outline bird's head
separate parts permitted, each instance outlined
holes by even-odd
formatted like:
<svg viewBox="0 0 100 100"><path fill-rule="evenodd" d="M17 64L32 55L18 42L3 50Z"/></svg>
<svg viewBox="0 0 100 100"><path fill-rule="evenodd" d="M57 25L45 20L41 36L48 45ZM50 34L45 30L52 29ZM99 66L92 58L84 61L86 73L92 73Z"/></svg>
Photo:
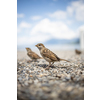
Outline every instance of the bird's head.
<svg viewBox="0 0 100 100"><path fill-rule="evenodd" d="M26 48L27 51L31 51L31 49L30 48Z"/></svg>
<svg viewBox="0 0 100 100"><path fill-rule="evenodd" d="M35 46L40 50L45 47L42 43L39 43L36 45Z"/></svg>

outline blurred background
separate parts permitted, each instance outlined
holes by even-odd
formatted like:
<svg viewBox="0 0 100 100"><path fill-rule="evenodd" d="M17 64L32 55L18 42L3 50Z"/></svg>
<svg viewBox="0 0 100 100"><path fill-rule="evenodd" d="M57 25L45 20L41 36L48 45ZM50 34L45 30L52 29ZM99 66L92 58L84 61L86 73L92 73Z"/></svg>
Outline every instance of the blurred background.
<svg viewBox="0 0 100 100"><path fill-rule="evenodd" d="M42 43L48 48L52 50L54 49L57 50L65 50L84 49L83 43L84 39L84 1L82 0L17 0L17 49L20 50L25 50L25 47L29 47L35 50L37 50L38 49L34 46L38 43Z"/></svg>

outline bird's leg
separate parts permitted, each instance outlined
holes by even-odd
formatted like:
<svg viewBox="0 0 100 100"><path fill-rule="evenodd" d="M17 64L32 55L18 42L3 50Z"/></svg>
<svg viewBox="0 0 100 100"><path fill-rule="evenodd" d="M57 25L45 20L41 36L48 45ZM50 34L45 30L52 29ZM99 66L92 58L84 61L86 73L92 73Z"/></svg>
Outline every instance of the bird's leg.
<svg viewBox="0 0 100 100"><path fill-rule="evenodd" d="M35 62L38 60L34 59L34 63Z"/></svg>
<svg viewBox="0 0 100 100"><path fill-rule="evenodd" d="M36 67L39 62L36 58L35 61Z"/></svg>
<svg viewBox="0 0 100 100"><path fill-rule="evenodd" d="M32 60L28 60L27 63L33 62L32 61Z"/></svg>
<svg viewBox="0 0 100 100"><path fill-rule="evenodd" d="M51 63L50 61L48 67L46 67L46 70L48 70L50 65L51 65Z"/></svg>
<svg viewBox="0 0 100 100"><path fill-rule="evenodd" d="M51 65L55 64L54 63L53 61Z"/></svg>

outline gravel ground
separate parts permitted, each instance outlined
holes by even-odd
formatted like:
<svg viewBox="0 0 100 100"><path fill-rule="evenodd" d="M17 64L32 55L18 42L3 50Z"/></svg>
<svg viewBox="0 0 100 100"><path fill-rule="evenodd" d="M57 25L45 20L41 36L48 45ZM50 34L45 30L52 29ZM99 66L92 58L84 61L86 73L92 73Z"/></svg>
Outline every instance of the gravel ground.
<svg viewBox="0 0 100 100"><path fill-rule="evenodd" d="M17 100L54 100L84 100L84 55L83 53L79 55L75 54L75 51L52 51L54 52L61 58L69 60L71 60L71 62L67 62L63 61L54 63L54 66L51 66L49 70L45 70L45 69L48 65L48 62L43 59L36 61L38 62L33 62L27 63L27 62L29 59L29 57L27 56L25 51L18 51L17 54ZM39 54L39 53L37 50L36 52Z"/></svg>

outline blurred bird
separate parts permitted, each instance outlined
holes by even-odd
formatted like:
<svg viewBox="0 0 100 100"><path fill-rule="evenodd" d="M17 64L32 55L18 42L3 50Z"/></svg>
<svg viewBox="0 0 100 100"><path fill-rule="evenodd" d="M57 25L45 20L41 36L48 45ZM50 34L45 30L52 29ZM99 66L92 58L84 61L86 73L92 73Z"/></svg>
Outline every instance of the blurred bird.
<svg viewBox="0 0 100 100"><path fill-rule="evenodd" d="M41 57L30 49L31 48L26 48L27 52L27 54L32 60L33 62L33 59L35 63L36 62L38 58L39 59L44 59Z"/></svg>
<svg viewBox="0 0 100 100"><path fill-rule="evenodd" d="M76 51L75 49L76 54L81 54L82 52L76 49Z"/></svg>
<svg viewBox="0 0 100 100"><path fill-rule="evenodd" d="M49 66L54 65L53 64L54 62L61 61L65 61L70 62L70 61L63 59L59 58L58 56L48 49L41 43L36 44L38 45L34 45L39 49L40 53L45 60L49 62L49 65L46 69L49 69Z"/></svg>

